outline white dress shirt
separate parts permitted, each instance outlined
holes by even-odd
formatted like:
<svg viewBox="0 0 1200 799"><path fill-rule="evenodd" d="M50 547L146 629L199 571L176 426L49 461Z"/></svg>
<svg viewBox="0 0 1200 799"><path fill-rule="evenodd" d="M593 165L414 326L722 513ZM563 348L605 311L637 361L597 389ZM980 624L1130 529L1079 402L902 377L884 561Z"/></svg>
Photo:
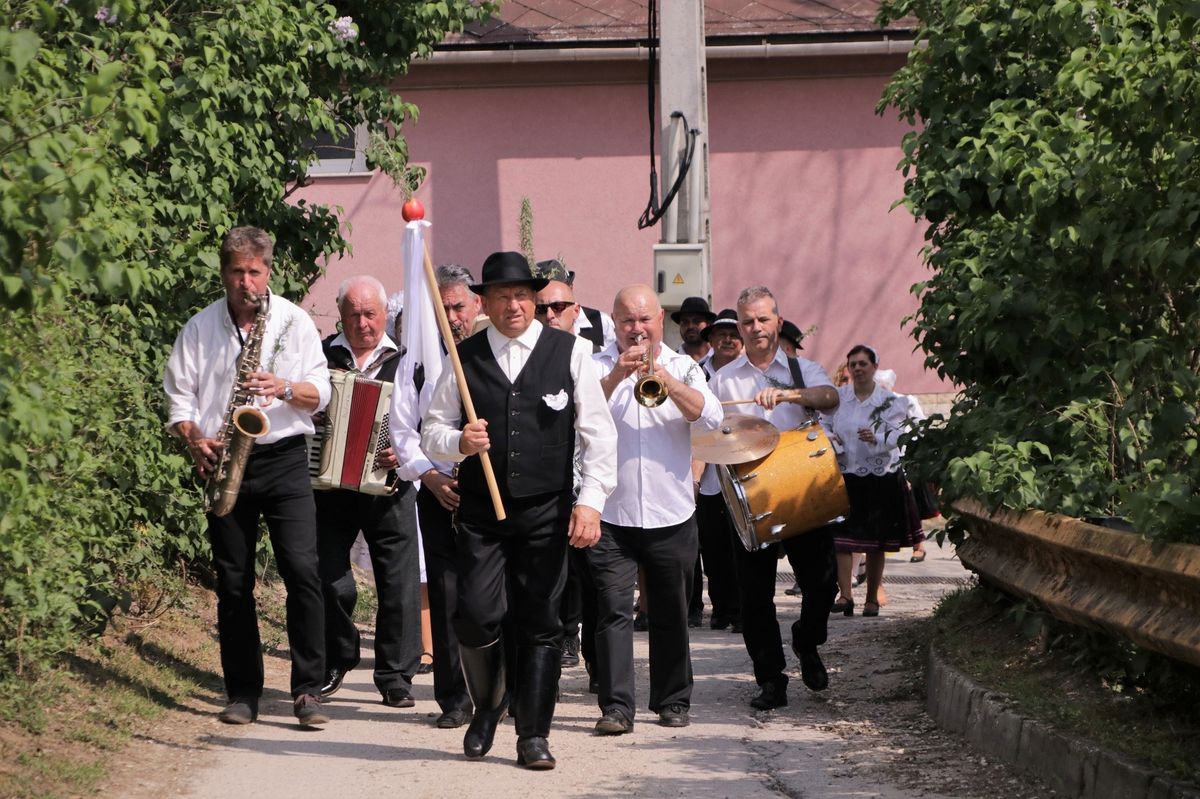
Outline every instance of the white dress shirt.
<svg viewBox="0 0 1200 799"><path fill-rule="evenodd" d="M718 370L709 385L720 400L751 399L766 387L795 388L786 353L778 347L774 358L763 371L752 364L745 353ZM794 429L814 417L809 408L795 403L781 403L769 412L753 402L732 407L738 413L754 415L772 422L781 432ZM797 358L806 388L834 385L821 366L804 358ZM720 488L715 469L706 469L700 489L705 494L719 493Z"/></svg>
<svg viewBox="0 0 1200 799"><path fill-rule="evenodd" d="M396 384L393 390L389 424L389 431L394 453L398 461L397 474L401 480L416 481L430 469L434 469L449 477L453 476L455 462L451 460L433 460L423 450L419 428L425 408L418 407L418 393L401 391L401 381L412 380L412 375L404 373L412 365L406 356L396 373ZM441 374L454 371L449 367L448 357L444 355Z"/></svg>
<svg viewBox="0 0 1200 799"><path fill-rule="evenodd" d="M591 355L591 342L576 336L570 358L570 372L574 386L573 400L575 409L577 444L580 450L581 483L576 503L600 511L617 483L616 458L617 436ZM428 457L458 462L465 459L459 448L461 436L461 400L453 369L446 369L440 375L428 409L424 414L421 435L421 446ZM535 319L527 330L516 338L507 338L492 326L484 332L498 365L510 382L515 381L528 360L542 331L542 324Z"/></svg>
<svg viewBox="0 0 1200 799"><path fill-rule="evenodd" d="M602 520L615 525L648 529L672 526L686 521L696 510L691 468L691 432L693 425L703 430L717 430L723 417L722 407L710 390L700 366L688 356L660 347L654 370L667 372L700 392L704 398L703 408L698 419L690 423L671 399L655 408L645 408L634 399L634 387L640 375L630 375L618 384L608 400L616 426L618 475L617 488L609 497L602 514ZM616 344L593 356L603 374L611 372L620 355Z"/></svg>
<svg viewBox="0 0 1200 799"><path fill-rule="evenodd" d="M899 437L904 431L909 414L909 403L907 399L888 390L877 384L872 394L864 400L857 399L852 383L838 388L840 403L837 409L826 415L831 434L839 439L843 451L838 454L839 467L843 473L860 475L882 475L898 470L900 463ZM861 440L857 434L860 428L870 429L875 433L876 443L872 444Z"/></svg>
<svg viewBox="0 0 1200 799"><path fill-rule="evenodd" d="M168 401L168 430L182 420L197 423L204 437L215 438L224 421L236 374L236 366L246 334L238 329L231 318L226 301L224 296L192 317L178 335L164 372L163 385ZM269 420L270 431L257 440L256 444L269 444L294 435L315 433L311 415L325 408L331 392L329 375L317 328L308 314L281 296L271 293L267 325L262 344L260 369L295 383L307 382L315 386L320 398L316 411L305 410L277 398L268 405L257 403Z"/></svg>

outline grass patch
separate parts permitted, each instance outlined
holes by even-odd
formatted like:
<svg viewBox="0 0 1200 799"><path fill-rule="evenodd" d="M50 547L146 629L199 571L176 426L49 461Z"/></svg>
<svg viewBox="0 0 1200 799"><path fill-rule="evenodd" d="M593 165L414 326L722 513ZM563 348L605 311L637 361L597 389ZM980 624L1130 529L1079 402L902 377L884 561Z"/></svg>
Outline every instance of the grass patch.
<svg viewBox="0 0 1200 799"><path fill-rule="evenodd" d="M222 693L215 629L215 600L207 589L193 587L181 592L175 606L153 618L115 617L102 635L62 655L56 665L31 679L11 679L0 683L0 796L13 799L52 799L91 793L107 779L114 754L123 750L134 736L160 737L169 711L196 712L185 704L193 697L211 698ZM259 589L264 596L274 597L274 591ZM180 712L184 724L195 723Z"/></svg>
<svg viewBox="0 0 1200 799"><path fill-rule="evenodd" d="M946 594L933 614L932 640L951 664L980 683L1007 696L1018 714L1047 722L1051 727L1091 740L1106 749L1126 755L1159 770L1187 780L1200 780L1200 670L1171 662L1100 635L1070 627L986 587L978 586Z"/></svg>

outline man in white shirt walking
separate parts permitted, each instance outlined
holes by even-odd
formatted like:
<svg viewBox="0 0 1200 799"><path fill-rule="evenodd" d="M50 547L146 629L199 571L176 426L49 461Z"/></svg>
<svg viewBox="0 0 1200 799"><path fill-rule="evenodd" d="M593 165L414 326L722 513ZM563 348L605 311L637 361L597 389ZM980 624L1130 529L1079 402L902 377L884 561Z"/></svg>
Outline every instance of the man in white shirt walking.
<svg viewBox="0 0 1200 799"><path fill-rule="evenodd" d="M836 593L836 567L831 527L826 526L752 552L736 545L735 563L740 591L744 641L753 664L755 678L762 691L750 703L755 709L766 710L787 705L785 663L774 601L778 547L782 545L793 561L801 565L796 576L803 598L800 619L792 625L792 648L800 660L802 679L811 690L818 691L827 687L827 674L816 648L826 641L828 616ZM774 296L765 286L743 289L737 301L738 326L744 343L744 353L718 371L710 385L720 401L754 399L745 412L770 420L780 431L790 430L811 419L815 410L826 411L838 406L838 394L821 366L803 358L789 358L778 344L782 323Z"/></svg>
<svg viewBox="0 0 1200 799"><path fill-rule="evenodd" d="M248 724L256 719L265 678L254 597L255 555L260 517L265 517L278 567L287 591L287 626L292 667L291 686L295 715L304 726L327 723L318 695L324 680L324 612L318 570L315 507L309 475L305 436L314 433L312 414L324 408L330 398L330 380L317 329L307 313L268 289L274 245L268 234L255 227L237 227L225 235L219 253L225 296L193 316L179 333L166 367L163 384L170 408L166 427L185 442L201 477L206 479L219 464L222 444L218 438L238 371L238 358L256 328L258 297L269 296L259 365L242 384L269 421L269 431L254 442L234 508L227 516L206 516L217 578L218 630L225 686L229 702L218 718L229 724Z"/></svg>
<svg viewBox="0 0 1200 799"><path fill-rule="evenodd" d="M688 637L688 606L698 549L690 438L692 424L707 430L717 429L723 414L715 397L708 389L702 368L692 359L661 346L664 313L652 288L636 284L621 290L614 301L613 316L617 331L617 343L594 357L604 376L601 382L617 427L618 483L603 509L601 542L586 552L597 592L596 654L599 679L599 705L602 713L595 732L612 735L632 732L635 710L633 660L633 588L639 564L645 570L651 658L649 706L664 727L687 726L693 680ZM646 407L634 397L638 379L648 372L651 361L667 396L658 407Z"/></svg>
<svg viewBox="0 0 1200 799"><path fill-rule="evenodd" d="M459 612L456 623L466 681L476 709L464 739L464 754L473 760L486 754L508 705L501 626L507 612L517 641L516 714L518 765L545 770L557 765L547 746L561 667L560 601L565 579L567 546L590 547L600 538L600 509L615 484L615 433L587 341L534 320L535 295L547 282L534 276L525 257L512 251L492 254L483 265L481 282L471 288L482 300L492 325L464 341L458 351L479 419L465 424L459 388L451 369L440 376L422 426L422 446L429 457L461 462L458 481L462 499L457 512L459 559ZM507 519L496 520L477 453L486 451L491 457ZM572 491L575 446L581 448L579 496Z"/></svg>

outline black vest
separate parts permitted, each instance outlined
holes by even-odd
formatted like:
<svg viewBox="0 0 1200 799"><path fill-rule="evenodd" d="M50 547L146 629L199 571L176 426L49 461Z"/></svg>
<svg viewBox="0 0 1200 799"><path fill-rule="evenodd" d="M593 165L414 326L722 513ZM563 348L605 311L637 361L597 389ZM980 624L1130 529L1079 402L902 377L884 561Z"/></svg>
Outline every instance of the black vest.
<svg viewBox="0 0 1200 799"><path fill-rule="evenodd" d="M575 437L574 386L570 371L570 359L576 336L545 326L515 383L509 382L493 356L486 331L472 336L459 345L460 358L478 417L488 420L489 454L502 494L516 498L528 497L571 490ZM487 490L479 457L469 457L461 463L458 476L461 493L487 496ZM542 397L565 393L565 406L556 412Z"/></svg>
<svg viewBox="0 0 1200 799"><path fill-rule="evenodd" d="M589 321L592 327L581 329L579 336L592 342L593 348L593 353L601 351L604 347L604 335L602 318L599 310L587 307L580 306L581 311Z"/></svg>

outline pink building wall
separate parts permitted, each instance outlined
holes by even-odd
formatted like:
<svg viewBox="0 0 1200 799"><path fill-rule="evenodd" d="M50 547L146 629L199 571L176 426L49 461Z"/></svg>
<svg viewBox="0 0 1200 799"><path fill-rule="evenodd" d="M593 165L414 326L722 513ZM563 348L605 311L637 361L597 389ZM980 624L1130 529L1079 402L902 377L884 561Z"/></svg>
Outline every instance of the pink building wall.
<svg viewBox="0 0 1200 799"><path fill-rule="evenodd" d="M852 344L867 342L879 350L882 364L899 372L898 389L916 394L947 390L934 374L926 373L901 320L916 309L908 287L925 277L918 255L922 232L904 209L888 210L902 192L902 177L896 170L904 124L873 113L890 69L855 75L826 67L821 74L791 74L798 70L773 64L771 76L710 64L709 113L713 299L716 308L732 306L740 289L761 282L776 292L782 313L805 330L814 327L804 353L832 370ZM588 81L576 77L566 82L506 79L499 74L461 88L432 81L399 90L420 108L420 120L404 128L413 161L429 170L417 197L425 203L432 229L431 250L434 262L457 261L477 272L486 255L497 249L518 249L520 198L529 196L534 212L534 242L538 258L560 256L577 272L577 297L585 304L609 310L614 292L630 282L650 282L656 230L640 231L635 227L648 195L648 142L644 87L633 73L616 72L606 80L602 66L590 65ZM400 287L401 198L385 176L321 178L298 194L311 201L343 206L354 255L333 264L305 301L324 330L331 330L336 317L333 298L339 281L356 272L376 275L392 291Z"/></svg>

